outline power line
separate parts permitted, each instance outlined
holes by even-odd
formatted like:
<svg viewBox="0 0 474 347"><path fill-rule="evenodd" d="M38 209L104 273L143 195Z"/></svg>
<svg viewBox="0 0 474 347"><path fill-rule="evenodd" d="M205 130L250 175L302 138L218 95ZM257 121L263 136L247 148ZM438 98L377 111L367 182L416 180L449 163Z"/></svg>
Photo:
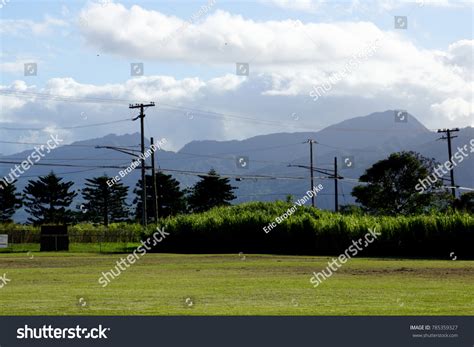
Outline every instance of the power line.
<svg viewBox="0 0 474 347"><path fill-rule="evenodd" d="M260 175L247 175L227 174L223 173L218 175L221 177L234 178L242 180L247 179L251 179L255 180L260 179L285 180L306 180L306 177L290 176L282 176ZM128 166L108 165L98 166L86 165L68 164L46 163L36 163L35 166L60 167L72 167L83 168L106 169L126 169ZM206 172L189 170L169 169L165 168L161 168L156 171L173 172L177 174L191 175L196 176L213 176ZM1 161L0 159L0 164L7 164L20 165L22 162L10 161Z"/></svg>
<svg viewBox="0 0 474 347"><path fill-rule="evenodd" d="M7 90L3 89L5 90L0 90L0 95L15 97L25 97L32 98L47 99L55 101L67 102L84 103L91 103L112 104L116 104L121 105L130 103L130 100L118 99L103 98L89 97L77 97L62 95L47 93L34 92L26 91L17 91Z"/></svg>
<svg viewBox="0 0 474 347"><path fill-rule="evenodd" d="M79 173L88 172L96 170L100 170L96 168L92 168L92 169L81 170L64 172L59 172L55 174L60 175L65 175ZM16 179L34 178L38 178L40 176L36 175L22 175Z"/></svg>
<svg viewBox="0 0 474 347"><path fill-rule="evenodd" d="M69 130L76 129L93 127L97 126L101 126L131 121L131 119L127 118L128 119L123 119L114 121L98 123L91 124L85 125L81 125L65 127L61 127L49 126L56 130ZM44 131L44 129L49 127L47 126L40 128L16 128L12 127L0 126L0 129L4 130L15 131Z"/></svg>
<svg viewBox="0 0 474 347"><path fill-rule="evenodd" d="M11 144L31 145L44 145L44 143L28 142L8 141L0 141L0 143ZM79 147L90 148L94 148L97 146L95 145L88 145L70 144L65 144L60 146L61 147ZM138 147L138 145L134 145L130 146L121 146L124 147L128 147L132 148L134 147Z"/></svg>
<svg viewBox="0 0 474 347"><path fill-rule="evenodd" d="M42 158L41 161L51 161L55 160L64 161L122 161L125 159L123 158L117 158L113 159L111 158L53 158L55 159L49 158ZM1 159L20 160L24 160L24 158L16 157L0 157L0 161Z"/></svg>
<svg viewBox="0 0 474 347"><path fill-rule="evenodd" d="M203 110L188 106L174 105L168 103L160 102L159 106L175 110L179 110L183 112L191 113L196 116L238 120L247 122L291 128L307 130L312 127L308 124L299 123L291 123L267 119L258 119L251 116L245 116L207 110ZM15 97L34 97L42 99L48 99L60 102L74 102L87 103L110 104L120 105L132 103L132 100L120 99L103 98L89 97L75 97L46 93L20 91L0 90L0 95ZM361 132L370 132L407 131L403 128L346 128L335 126L328 126L320 128L314 128L310 131L319 131L325 129L338 131ZM425 132L425 129L411 129L414 131ZM437 129L426 129L432 131Z"/></svg>

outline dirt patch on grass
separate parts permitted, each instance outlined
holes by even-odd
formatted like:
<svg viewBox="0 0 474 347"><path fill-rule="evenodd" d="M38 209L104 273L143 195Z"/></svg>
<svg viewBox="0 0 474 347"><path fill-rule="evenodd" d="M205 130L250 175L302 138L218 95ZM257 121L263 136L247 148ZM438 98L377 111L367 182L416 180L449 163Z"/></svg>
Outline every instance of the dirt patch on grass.
<svg viewBox="0 0 474 347"><path fill-rule="evenodd" d="M404 267L388 269L364 269L346 268L342 267L336 272L348 275L368 276L375 275L373 276L388 275L406 275L420 277L429 277L452 276L470 277L474 279L474 267L438 268L424 267L410 268Z"/></svg>

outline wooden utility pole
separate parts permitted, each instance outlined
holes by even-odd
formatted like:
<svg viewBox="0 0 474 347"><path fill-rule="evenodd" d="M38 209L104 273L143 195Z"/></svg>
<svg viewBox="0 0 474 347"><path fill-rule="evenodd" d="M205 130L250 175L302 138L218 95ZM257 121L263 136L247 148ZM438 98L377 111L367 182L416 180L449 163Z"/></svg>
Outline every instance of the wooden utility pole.
<svg viewBox="0 0 474 347"><path fill-rule="evenodd" d="M147 195L146 190L146 183L145 152L144 117L145 119L144 108L147 107L152 107L156 105L152 102L148 104L139 104L129 105L129 109L133 109L140 108L140 115L134 118L134 121L140 118L141 138L141 169L142 191L142 225L145 226L147 225L147 204L146 199Z"/></svg>
<svg viewBox="0 0 474 347"><path fill-rule="evenodd" d="M151 159L152 171L153 196L153 205L154 219L155 223L158 223L158 217L159 213L158 206L159 206L157 188L156 174L155 159L155 153L153 149L154 147L154 138L152 137L150 138L151 146L152 150L153 150Z"/></svg>
<svg viewBox="0 0 474 347"><path fill-rule="evenodd" d="M451 188L452 194L455 199L456 197L456 191L454 177L454 167L452 161L452 152L451 141L452 139L458 137L456 136L452 136L451 132L459 132L459 128L455 128L453 129L440 129L439 128L438 133L446 133L446 136L441 137L440 139L447 140L448 146L448 151L449 161L451 164L450 174Z"/></svg>
<svg viewBox="0 0 474 347"><path fill-rule="evenodd" d="M312 191L314 188L314 175L313 168L314 170L313 155L313 143L317 143L316 141L312 139L308 139L307 142L308 143L310 144L310 176L311 186L310 190ZM315 199L315 195L313 193L312 200L312 206L315 207L316 207Z"/></svg>
<svg viewBox="0 0 474 347"><path fill-rule="evenodd" d="M338 177L337 157L334 157L334 177L335 195L335 212L338 212L339 210L338 197L338 183L339 175Z"/></svg>

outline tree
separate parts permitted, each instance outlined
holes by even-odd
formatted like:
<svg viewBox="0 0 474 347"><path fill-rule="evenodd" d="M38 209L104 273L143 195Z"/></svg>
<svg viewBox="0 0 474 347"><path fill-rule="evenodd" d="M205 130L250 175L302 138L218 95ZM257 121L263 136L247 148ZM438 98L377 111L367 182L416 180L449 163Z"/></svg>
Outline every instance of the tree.
<svg viewBox="0 0 474 347"><path fill-rule="evenodd" d="M186 207L184 193L180 188L180 183L170 175L165 174L157 171L156 176L158 200L158 210L159 218L163 218L181 213L185 211ZM147 193L147 220L151 221L154 215L153 192L152 175L146 175ZM139 180L134 191L136 197L133 202L136 206L136 218L140 220L142 213L142 181Z"/></svg>
<svg viewBox="0 0 474 347"><path fill-rule="evenodd" d="M233 194L233 190L237 188L231 186L228 178L221 178L213 168L207 175L198 176L202 179L196 183L188 192L188 204L192 212L200 212L205 211L217 206L230 205L230 201L234 200L237 197Z"/></svg>
<svg viewBox="0 0 474 347"><path fill-rule="evenodd" d="M417 153L411 152L400 152L396 153L392 153L387 159L381 160L365 171L359 180L368 184L355 186L352 193L358 203L362 204L363 208L369 212L383 214L408 214L419 213L427 211L431 208L441 205L440 200L443 200L445 195L435 193L442 185L442 181L440 180L429 187L426 191L419 193L415 191L415 187L419 182L419 180L426 178L433 170L436 164L434 160L426 158Z"/></svg>
<svg viewBox="0 0 474 347"><path fill-rule="evenodd" d="M470 191L461 195L460 198L455 201L455 206L457 209L471 213L474 213L474 191Z"/></svg>
<svg viewBox="0 0 474 347"><path fill-rule="evenodd" d="M110 186L106 183L111 179L106 175L90 179L86 179L85 187L82 191L82 196L86 203L80 208L84 213L85 219L90 220L96 223L103 223L106 227L111 222L117 222L126 220L128 218L128 214L126 201L128 194L128 187L124 186L122 183L118 182Z"/></svg>
<svg viewBox="0 0 474 347"><path fill-rule="evenodd" d="M16 181L9 184L5 182L0 183L0 223L12 222L12 218L16 210L22 206L21 194L16 193L16 189L15 185Z"/></svg>
<svg viewBox="0 0 474 347"><path fill-rule="evenodd" d="M30 180L24 190L24 194L26 210L32 217L28 217L28 221L37 224L48 224L46 223L57 224L66 223L70 221L72 215L71 211L67 209L78 194L74 191L69 191L74 182L60 182L63 180L52 172L46 176L42 176L36 181Z"/></svg>

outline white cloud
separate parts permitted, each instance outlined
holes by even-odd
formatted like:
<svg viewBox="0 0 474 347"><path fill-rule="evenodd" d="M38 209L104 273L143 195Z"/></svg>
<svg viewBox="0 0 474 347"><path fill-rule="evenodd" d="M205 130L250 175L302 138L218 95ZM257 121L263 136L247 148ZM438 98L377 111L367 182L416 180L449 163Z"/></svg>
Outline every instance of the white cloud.
<svg viewBox="0 0 474 347"><path fill-rule="evenodd" d="M474 40L461 40L449 45L447 52L443 54L446 60L446 63L452 66L454 70L458 72L462 75L468 80L473 81L474 67Z"/></svg>
<svg viewBox="0 0 474 347"><path fill-rule="evenodd" d="M167 137L175 146L176 150L190 140L210 137L224 139L232 130L226 131L222 118L210 117L205 111L202 115L198 110L193 110L194 119L190 119L187 106L209 97L218 97L236 90L243 80L233 75L225 75L205 81L198 78L184 78L179 80L169 76L144 76L130 79L122 83L96 85L80 83L71 78L53 78L47 81L43 88L27 84L23 81L16 81L7 86L0 86L0 96L1 108L0 123L6 126L17 127L18 119L21 118L21 128L40 128L44 131L27 131L17 134L16 140L30 137L39 138L41 133L49 133L55 129L72 126L113 121L120 119L132 118L133 112L128 109L128 103L156 101L157 107L146 112L151 114L147 119L147 128L157 137ZM135 124L121 124L99 128L89 128L73 130L61 129L60 132L67 142L87 138L103 136L105 132L127 133L139 131ZM109 103L110 99L121 100L120 104ZM59 98L43 97L44 94L62 97ZM3 137L8 138L15 134L7 132ZM178 136L177 128L181 129Z"/></svg>
<svg viewBox="0 0 474 347"><path fill-rule="evenodd" d="M300 64L330 60L343 56L350 57L364 44L379 36L381 32L374 24L368 22L312 23L303 24L298 20L267 21L259 22L219 10L209 15L199 23L189 25L183 30L184 20L155 11L146 10L138 6L133 6L129 9L119 4L111 4L105 9L100 6L91 6L82 12L80 21L87 21L88 25L80 27L88 44L99 48L101 51L127 57L136 57L153 60L166 60L210 64L235 64L235 62L250 61L254 64Z"/></svg>
<svg viewBox="0 0 474 347"><path fill-rule="evenodd" d="M143 76L115 83L97 85L80 83L72 78L52 78L41 89L19 81L1 88L65 95L72 97L126 99L123 105L97 104L52 101L33 97L29 99L0 96L2 107L1 121L16 123L20 114L24 127L39 124L45 127L77 125L84 121L79 115L88 114L87 122L103 122L121 119L129 113L128 102L156 101L158 107L148 110L151 114L147 119L151 128L163 133L153 135L167 138L177 147L191 140L207 138L219 139L240 138L269 132L315 130L350 117L391 109L407 109L429 127L472 125L472 73L472 58L473 40L458 40L442 50L424 49L407 38L401 32L383 31L371 22L302 23L296 20L278 20L257 21L218 10L190 24L186 20L135 6L129 7L111 3L106 6L90 5L81 12L81 31L86 43L103 52L140 61L170 61L186 67L197 64L206 65L206 79L194 76L179 78L171 76ZM311 90L344 68L353 59L357 59L357 67L335 84L327 94L314 103L309 96ZM184 106L244 117L282 122L280 126L245 121L240 123L232 118L200 117L198 113L191 120ZM104 128L67 132L68 141L105 135ZM235 76L235 62L250 62L250 77ZM377 39L379 43L371 56L359 59L356 55ZM130 125L117 124L105 131L119 133L130 132ZM298 113L299 121L295 122L290 116ZM16 69L10 62L4 69ZM286 126L291 121L296 127Z"/></svg>
<svg viewBox="0 0 474 347"><path fill-rule="evenodd" d="M439 115L453 121L462 121L466 122L472 126L474 126L474 101L472 100L469 102L463 99L458 97L459 98L449 98L445 100L440 103L436 103L431 106L431 108L435 115Z"/></svg>
<svg viewBox="0 0 474 347"><path fill-rule="evenodd" d="M342 8L346 8L351 11L373 9L385 11L391 11L406 6L430 7L453 8L458 8L471 7L472 5L471 1L461 0L370 0L344 0L335 2L327 0L260 0L260 2L269 5L275 6L280 8L298 11L318 12L329 7L341 9Z"/></svg>
<svg viewBox="0 0 474 347"><path fill-rule="evenodd" d="M26 37L32 34L36 36L47 35L55 33L55 28L60 27L66 27L69 25L66 21L49 16L45 16L44 20L40 22L36 22L31 20L17 19L4 19L0 20L0 34L5 35L20 36L24 36Z"/></svg>
<svg viewBox="0 0 474 347"><path fill-rule="evenodd" d="M326 1L322 0L260 0L260 2L269 5L273 5L284 9L288 9L302 11L314 11L318 9Z"/></svg>

